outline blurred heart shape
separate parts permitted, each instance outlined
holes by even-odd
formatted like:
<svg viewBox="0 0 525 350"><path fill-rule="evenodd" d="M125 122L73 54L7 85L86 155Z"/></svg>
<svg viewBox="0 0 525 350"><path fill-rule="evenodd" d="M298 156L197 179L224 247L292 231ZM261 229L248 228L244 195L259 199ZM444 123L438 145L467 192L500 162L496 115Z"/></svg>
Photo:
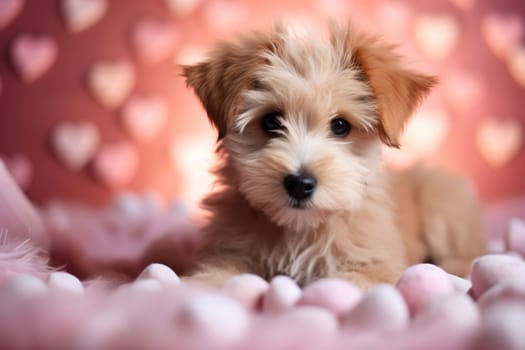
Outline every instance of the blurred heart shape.
<svg viewBox="0 0 525 350"><path fill-rule="evenodd" d="M523 134L519 122L511 119L503 119L488 118L481 122L476 131L476 144L481 155L489 165L495 168L499 168L508 163L511 159L517 155L521 147L523 139Z"/></svg>
<svg viewBox="0 0 525 350"><path fill-rule="evenodd" d="M525 47L520 46L514 49L510 54L507 61L507 65L509 72L515 81L523 87L525 88Z"/></svg>
<svg viewBox="0 0 525 350"><path fill-rule="evenodd" d="M376 9L377 23L381 27L381 32L394 40L398 40L400 36L403 37L407 34L413 13L413 9L408 3L396 1L397 2L384 1L379 3Z"/></svg>
<svg viewBox="0 0 525 350"><path fill-rule="evenodd" d="M454 5L458 8L464 11L468 11L472 10L475 5L476 0L449 0L450 3Z"/></svg>
<svg viewBox="0 0 525 350"><path fill-rule="evenodd" d="M24 4L24 0L0 0L0 30L6 27L18 16L22 9Z"/></svg>
<svg viewBox="0 0 525 350"><path fill-rule="evenodd" d="M20 34L14 40L11 52L12 61L19 75L25 83L31 83L45 74L49 70L56 60L58 53L58 45L53 37L46 35L40 35Z"/></svg>
<svg viewBox="0 0 525 350"><path fill-rule="evenodd" d="M454 48L456 47L460 37L460 27L457 20L450 14L442 13L444 14L429 15L427 14L421 15L415 20L414 35L415 41L419 49L429 58L435 60L442 60L449 56Z"/></svg>
<svg viewBox="0 0 525 350"><path fill-rule="evenodd" d="M93 166L94 172L98 179L105 185L113 189L123 188L131 181L135 174L139 163L139 157L137 151L130 142L121 141L103 145L96 154L93 160Z"/></svg>
<svg viewBox="0 0 525 350"><path fill-rule="evenodd" d="M69 30L76 33L87 29L102 19L107 11L108 5L107 0L62 0L61 8L65 23Z"/></svg>
<svg viewBox="0 0 525 350"><path fill-rule="evenodd" d="M481 30L482 34L485 41L490 50L499 58L502 59L506 58L520 42L525 32L525 25L520 15L513 13L502 14L498 13L489 13L482 19Z"/></svg>
<svg viewBox="0 0 525 350"><path fill-rule="evenodd" d="M445 96L452 107L463 110L475 105L481 100L484 92L484 85L481 77L474 73L461 70L457 70L445 75L442 84L445 90Z"/></svg>
<svg viewBox="0 0 525 350"><path fill-rule="evenodd" d="M54 129L51 136L51 144L55 154L59 161L70 170L77 171L83 168L93 157L99 145L99 132L97 128L93 123L86 121L78 122L63 122L57 125Z"/></svg>
<svg viewBox="0 0 525 350"><path fill-rule="evenodd" d="M157 64L171 57L173 53L179 38L174 24L169 21L150 18L143 18L136 23L132 28L130 41L132 47L136 54L144 63Z"/></svg>
<svg viewBox="0 0 525 350"><path fill-rule="evenodd" d="M88 74L88 87L93 97L103 106L109 109L115 109L125 100L131 91L135 83L135 70L133 65L126 61L101 61L92 66Z"/></svg>
<svg viewBox="0 0 525 350"><path fill-rule="evenodd" d="M449 130L449 119L447 115L443 110L437 109L432 109L428 108L420 111L408 122L402 138L402 145L410 150L414 153L420 156L426 156L438 149L446 137Z"/></svg>
<svg viewBox="0 0 525 350"><path fill-rule="evenodd" d="M165 0L166 4L172 14L182 16L188 15L194 11L204 0Z"/></svg>
<svg viewBox="0 0 525 350"><path fill-rule="evenodd" d="M33 177L33 166L31 161L25 154L18 153L8 156L1 156L0 158L3 162L12 177L20 188L24 190L29 186Z"/></svg>
<svg viewBox="0 0 525 350"><path fill-rule="evenodd" d="M247 9L240 2L236 2L225 0L210 0L206 1L203 13L204 19L206 23L212 31L221 34L225 34L237 29L246 21L248 13Z"/></svg>
<svg viewBox="0 0 525 350"><path fill-rule="evenodd" d="M401 141L401 148L397 149L388 147L383 147L383 153L385 158L385 162L392 166L400 168L405 168L410 166L436 151L443 142L447 135L449 130L449 118L446 112L440 109L427 107L421 110L409 121L404 131Z"/></svg>
<svg viewBox="0 0 525 350"><path fill-rule="evenodd" d="M166 122L168 114L168 107L165 101L160 96L146 95L134 95L124 105L121 112L122 122L125 129L134 139L140 142L147 142L156 138Z"/></svg>

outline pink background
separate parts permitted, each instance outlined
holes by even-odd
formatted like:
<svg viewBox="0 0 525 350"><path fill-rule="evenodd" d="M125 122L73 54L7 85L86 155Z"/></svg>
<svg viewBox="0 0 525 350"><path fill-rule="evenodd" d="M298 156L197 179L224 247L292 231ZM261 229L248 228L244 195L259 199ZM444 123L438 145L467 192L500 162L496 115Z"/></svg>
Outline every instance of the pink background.
<svg viewBox="0 0 525 350"><path fill-rule="evenodd" d="M175 62L187 62L208 49L218 39L231 37L232 33L267 27L274 18L284 18L295 23L305 20L321 25L325 17L335 17L340 21L350 18L367 30L382 33L391 41L402 43L400 49L416 66L440 76L442 83L423 106L424 110L439 111L447 125L441 141L423 157L426 162L442 166L469 177L485 202L525 195L524 111L525 90L510 73L504 58L497 57L490 49L482 29L483 20L490 15L517 16L521 27L525 27L525 2L516 0L395 1L381 0L328 1L300 0L287 1L267 0L202 0L194 11L185 15L170 13L163 0L110 0L108 10L102 19L81 33L71 33L64 24L58 0L26 1L22 11L8 26L0 30L0 77L2 84L0 95L0 155L9 158L19 154L28 159L32 176L26 187L28 196L39 204L53 198L73 199L99 204L106 202L117 191L128 189L141 192L154 192L167 199L183 199L192 206L209 187L211 179L205 172L212 164L212 153L215 136L197 100L185 86ZM145 144L135 143L123 129L118 111L109 111L94 100L86 89L86 74L92 64L105 59L126 59L135 65L137 80L132 92L159 95L169 104L169 121L152 142ZM50 134L60 122L88 120L96 125L101 135L101 144L124 140L132 142L138 151L140 166L124 188L109 188L99 181L90 164L80 171L70 171L57 160L50 145ZM24 83L15 72L10 58L13 41L21 33L51 35L58 42L58 58L44 75L31 84ZM171 56L159 64L143 64L130 47L130 27L143 17L170 20L175 26L179 38ZM521 139L508 160L499 166L490 165L483 157L476 142L476 134L481 123L489 119L497 121L511 120ZM428 57L416 39L418 29L416 25L425 15L434 18L452 18L456 24L457 39L443 59ZM475 79L475 96L458 104L451 96L449 80L459 73ZM513 46L525 48L525 38L522 34ZM491 139L491 147L499 147L501 142ZM236 11L234 16L228 15L228 9ZM522 69L525 76L525 62L521 62ZM401 14L394 14L392 8L398 9ZM507 40L504 32L500 40Z"/></svg>

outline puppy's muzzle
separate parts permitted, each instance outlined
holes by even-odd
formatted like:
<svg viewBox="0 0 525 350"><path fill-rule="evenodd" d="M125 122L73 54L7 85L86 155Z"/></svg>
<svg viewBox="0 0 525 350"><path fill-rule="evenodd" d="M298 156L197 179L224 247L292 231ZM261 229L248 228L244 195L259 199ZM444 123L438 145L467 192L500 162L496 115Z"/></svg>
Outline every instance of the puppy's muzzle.
<svg viewBox="0 0 525 350"><path fill-rule="evenodd" d="M305 173L302 173L298 175L287 175L284 179L283 184L289 196L294 199L298 201L302 201L306 200L312 196L315 191L317 186L317 182L316 178L309 174Z"/></svg>

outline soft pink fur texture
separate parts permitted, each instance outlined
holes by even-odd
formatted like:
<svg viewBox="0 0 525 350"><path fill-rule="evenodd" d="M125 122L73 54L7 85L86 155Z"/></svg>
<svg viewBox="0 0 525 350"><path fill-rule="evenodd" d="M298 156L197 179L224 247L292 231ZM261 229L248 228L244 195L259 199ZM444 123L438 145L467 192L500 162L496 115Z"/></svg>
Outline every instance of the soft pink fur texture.
<svg viewBox="0 0 525 350"><path fill-rule="evenodd" d="M51 253L54 263L58 265L67 265L68 270L84 277L118 273L124 277L135 276L152 260L165 263L177 268L178 272L187 270L192 260L192 256L198 244L197 225L195 219L189 216L179 204L168 205L162 204L153 196L123 193L114 199L113 203L103 208L88 207L79 203L71 203L51 202L42 209L42 213L53 242Z"/></svg>
<svg viewBox="0 0 525 350"><path fill-rule="evenodd" d="M37 246L29 240L20 242L18 241L8 241L7 235L0 235L0 284L1 284L11 277L21 274L33 275L39 278L45 279L53 269L48 265L49 261L48 255L42 248Z"/></svg>
<svg viewBox="0 0 525 350"><path fill-rule="evenodd" d="M9 174L2 161L0 161L0 284L12 276L19 274L28 274L43 278L47 277L50 271L48 252L50 242L50 238L44 227L43 219L17 186Z"/></svg>

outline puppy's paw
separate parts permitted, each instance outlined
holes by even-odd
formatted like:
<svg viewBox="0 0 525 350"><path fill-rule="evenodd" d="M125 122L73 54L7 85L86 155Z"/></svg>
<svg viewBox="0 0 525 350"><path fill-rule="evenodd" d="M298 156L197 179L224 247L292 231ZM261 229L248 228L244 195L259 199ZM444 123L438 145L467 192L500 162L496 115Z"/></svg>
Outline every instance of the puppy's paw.
<svg viewBox="0 0 525 350"><path fill-rule="evenodd" d="M338 272L331 276L330 277L345 279L351 282L363 290L367 290L379 284L393 284L397 282L403 270L401 269L392 269L392 267L385 263L376 263L363 266L357 269L346 269Z"/></svg>
<svg viewBox="0 0 525 350"><path fill-rule="evenodd" d="M191 273L183 278L182 280L198 282L217 287L222 286L226 280L236 275L246 272L246 270L235 264L231 263L212 261L214 262L203 262L196 267Z"/></svg>
<svg viewBox="0 0 525 350"><path fill-rule="evenodd" d="M193 282L210 286L215 287L221 287L225 281L235 275L232 273L227 273L227 271L214 270L212 271L198 271L189 275L182 277L182 281L189 282Z"/></svg>

